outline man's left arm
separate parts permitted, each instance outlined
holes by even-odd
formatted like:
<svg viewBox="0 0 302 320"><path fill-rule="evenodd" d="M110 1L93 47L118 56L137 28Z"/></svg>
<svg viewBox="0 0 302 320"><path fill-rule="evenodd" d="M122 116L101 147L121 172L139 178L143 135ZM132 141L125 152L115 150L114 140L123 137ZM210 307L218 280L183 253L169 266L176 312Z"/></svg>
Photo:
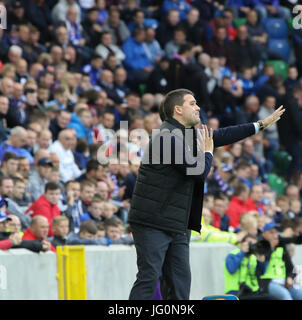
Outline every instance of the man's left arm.
<svg viewBox="0 0 302 320"><path fill-rule="evenodd" d="M235 142L239 141L259 132L260 130L264 130L270 127L278 121L284 112L286 110L281 105L275 112L268 117L263 120L254 123L242 124L234 126L230 126L225 128L221 128L213 132L214 148L218 147L235 143Z"/></svg>

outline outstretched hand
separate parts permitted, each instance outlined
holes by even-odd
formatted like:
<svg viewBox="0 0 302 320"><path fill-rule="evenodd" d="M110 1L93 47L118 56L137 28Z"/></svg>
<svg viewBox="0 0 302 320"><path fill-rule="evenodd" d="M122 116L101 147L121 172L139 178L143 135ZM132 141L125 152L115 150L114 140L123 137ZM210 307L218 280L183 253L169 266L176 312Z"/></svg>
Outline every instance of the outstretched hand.
<svg viewBox="0 0 302 320"><path fill-rule="evenodd" d="M205 152L208 151L212 153L213 153L214 146L213 139L213 130L211 127L209 131L206 125L202 125L202 128L198 130L197 131L197 144L200 150Z"/></svg>
<svg viewBox="0 0 302 320"><path fill-rule="evenodd" d="M285 111L285 108L284 110L283 105L281 105L277 110L268 117L263 120L264 129L268 128L277 122Z"/></svg>

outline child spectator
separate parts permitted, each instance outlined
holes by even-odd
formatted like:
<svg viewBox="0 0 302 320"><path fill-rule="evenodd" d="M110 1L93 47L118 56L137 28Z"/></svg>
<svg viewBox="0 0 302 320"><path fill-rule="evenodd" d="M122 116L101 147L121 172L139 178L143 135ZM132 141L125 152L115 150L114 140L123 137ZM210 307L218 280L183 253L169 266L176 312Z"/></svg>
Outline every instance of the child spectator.
<svg viewBox="0 0 302 320"><path fill-rule="evenodd" d="M104 238L106 236L104 223L103 221L99 221L96 223L97 227L97 235L96 233L97 238Z"/></svg>
<svg viewBox="0 0 302 320"><path fill-rule="evenodd" d="M83 214L81 217L81 221L89 220L90 219L96 222L100 221L102 220L102 216L104 205L105 202L100 197L96 195L92 200L90 203L90 205L88 207L88 212Z"/></svg>
<svg viewBox="0 0 302 320"><path fill-rule="evenodd" d="M52 228L54 232L54 236L48 239L55 248L58 246L62 246L66 245L67 237L67 236L69 232L69 221L67 217L63 216L58 216L53 219L52 224Z"/></svg>
<svg viewBox="0 0 302 320"><path fill-rule="evenodd" d="M252 68L247 67L243 67L245 68L242 68L242 72L240 76L239 75L238 80L243 90L244 95L249 95L254 93L254 83L252 79L253 75L252 72Z"/></svg>
<svg viewBox="0 0 302 320"><path fill-rule="evenodd" d="M106 235L106 237L109 243L114 244L133 244L133 239L130 237L122 237L122 234L119 225L118 219L116 218L110 218L112 219L107 219L104 223Z"/></svg>
<svg viewBox="0 0 302 320"><path fill-rule="evenodd" d="M75 245L79 244L84 245L107 245L108 243L106 239L102 238L97 238L97 234L98 230L96 223L92 220L87 220L82 222L79 233L75 234L73 234L69 237L68 238L66 244L71 245Z"/></svg>
<svg viewBox="0 0 302 320"><path fill-rule="evenodd" d="M287 213L287 218L288 216L291 220L292 219L296 217L301 217L301 204L300 200L290 200L289 211Z"/></svg>

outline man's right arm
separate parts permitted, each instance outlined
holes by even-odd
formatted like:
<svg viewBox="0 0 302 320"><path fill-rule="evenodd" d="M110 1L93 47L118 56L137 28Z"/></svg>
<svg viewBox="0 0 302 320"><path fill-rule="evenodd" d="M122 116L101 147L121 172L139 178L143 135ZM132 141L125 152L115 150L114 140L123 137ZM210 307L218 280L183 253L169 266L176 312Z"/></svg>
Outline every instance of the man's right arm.
<svg viewBox="0 0 302 320"><path fill-rule="evenodd" d="M236 254L232 254L232 253L227 256L226 261L226 267L229 272L229 273L233 274L234 273L239 269L243 258L244 258L245 254L243 251L240 251L240 252Z"/></svg>

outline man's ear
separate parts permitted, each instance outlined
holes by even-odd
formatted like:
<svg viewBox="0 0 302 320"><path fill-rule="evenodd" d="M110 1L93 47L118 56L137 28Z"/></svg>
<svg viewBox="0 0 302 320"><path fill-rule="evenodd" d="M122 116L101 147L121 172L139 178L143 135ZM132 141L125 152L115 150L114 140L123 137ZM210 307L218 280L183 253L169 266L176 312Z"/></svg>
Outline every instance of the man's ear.
<svg viewBox="0 0 302 320"><path fill-rule="evenodd" d="M182 108L183 107L176 105L174 109L174 112L177 114L182 114Z"/></svg>

